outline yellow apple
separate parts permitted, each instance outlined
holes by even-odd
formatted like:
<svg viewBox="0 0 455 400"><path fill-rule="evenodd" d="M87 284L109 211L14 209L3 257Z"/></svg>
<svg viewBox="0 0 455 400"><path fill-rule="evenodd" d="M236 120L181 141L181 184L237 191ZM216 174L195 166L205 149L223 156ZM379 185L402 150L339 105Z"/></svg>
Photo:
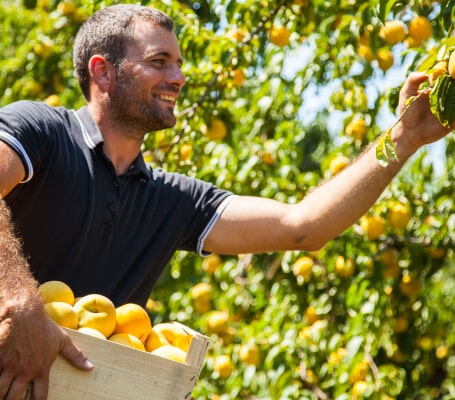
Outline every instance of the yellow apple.
<svg viewBox="0 0 455 400"><path fill-rule="evenodd" d="M111 335L108 339L109 341L124 345L141 351L145 351L145 349L144 345L141 341L140 339L133 335L128 333L119 333Z"/></svg>
<svg viewBox="0 0 455 400"><path fill-rule="evenodd" d="M145 309L139 305L134 303L126 303L116 308L116 325L114 333L128 333L133 335L140 339L144 344L152 328L150 317Z"/></svg>
<svg viewBox="0 0 455 400"><path fill-rule="evenodd" d="M301 256L294 262L292 266L292 270L293 274L297 277L301 277L303 279L307 281L308 280L312 277L313 271L314 262L312 258L307 256Z"/></svg>
<svg viewBox="0 0 455 400"><path fill-rule="evenodd" d="M81 327L76 330L87 335L101 339L105 340L106 338L101 332L93 328L87 327Z"/></svg>
<svg viewBox="0 0 455 400"><path fill-rule="evenodd" d="M250 343L248 344L244 344L240 346L239 351L239 359L246 364L258 366L260 364L261 360L261 355L260 350L257 344L255 343Z"/></svg>
<svg viewBox="0 0 455 400"><path fill-rule="evenodd" d="M281 25L273 25L269 32L269 38L270 42L280 47L286 46L289 42L291 34L291 31L290 31L285 27Z"/></svg>
<svg viewBox="0 0 455 400"><path fill-rule="evenodd" d="M207 320L207 329L209 333L213 333L222 334L226 332L228 328L229 320L229 315L226 311L222 311L214 310L209 316Z"/></svg>
<svg viewBox="0 0 455 400"><path fill-rule="evenodd" d="M213 365L213 369L223 378L228 378L232 373L234 369L234 366L229 355L218 355L215 359Z"/></svg>
<svg viewBox="0 0 455 400"><path fill-rule="evenodd" d="M170 344L177 347L186 352L189 348L192 338L192 336L188 333L180 326L171 322L164 322L156 325L151 328L156 332L163 335Z"/></svg>
<svg viewBox="0 0 455 400"><path fill-rule="evenodd" d="M74 294L71 288L65 283L61 281L55 280L47 281L41 284L38 289L44 303L53 302L55 301L69 303L67 304L73 305L75 300Z"/></svg>
<svg viewBox="0 0 455 400"><path fill-rule="evenodd" d="M69 304L64 302L58 301L51 302L45 303L44 308L47 315L55 322L60 326L72 329L76 329L78 325L78 319L77 314L73 307Z"/></svg>
<svg viewBox="0 0 455 400"><path fill-rule="evenodd" d="M152 328L145 342L145 347L146 351L150 352L161 346L170 344L166 338L163 334L158 332L153 329Z"/></svg>
<svg viewBox="0 0 455 400"><path fill-rule="evenodd" d="M90 294L80 298L74 305L74 308L78 316L78 327L87 327L95 329L101 332L105 337L109 337L114 331L116 324L116 308L110 299L100 294Z"/></svg>
<svg viewBox="0 0 455 400"><path fill-rule="evenodd" d="M448 66L448 71L452 78L455 79L455 51L452 51L452 52L449 57Z"/></svg>
<svg viewBox="0 0 455 400"><path fill-rule="evenodd" d="M185 361L187 353L181 349L175 346L171 345L164 345L157 348L150 353L152 354L172 360L183 363L185 363Z"/></svg>

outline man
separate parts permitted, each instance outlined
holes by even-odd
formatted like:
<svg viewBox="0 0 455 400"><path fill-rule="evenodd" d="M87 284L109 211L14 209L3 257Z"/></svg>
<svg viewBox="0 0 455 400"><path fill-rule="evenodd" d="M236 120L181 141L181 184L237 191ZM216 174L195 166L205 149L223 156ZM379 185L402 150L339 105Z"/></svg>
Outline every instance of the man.
<svg viewBox="0 0 455 400"><path fill-rule="evenodd" d="M393 129L392 136L399 160L383 168L377 163L374 148L370 148L350 167L306 196L300 204L290 205L267 199L234 195L205 182L146 168L140 153L143 137L148 132L175 125L174 106L185 82L181 69L182 59L171 19L150 7L119 5L106 8L94 14L83 26L77 36L74 51L74 63L87 106L77 112L30 102L19 102L0 109L0 220L0 399L12 400L21 398L28 383L33 383L33 399L45 399L47 394L49 368L59 353L78 368L89 369L93 367L62 330L46 317L37 290L37 282L58 278L70 284L79 295L92 292L103 293L119 304L128 301L144 302L159 275L177 249L230 254L298 249L316 250L356 221L368 210L406 161L418 148L441 138L450 131L439 124L430 111L427 96L422 96ZM410 75L401 92L399 112L403 110L409 97L417 94L426 77L416 73Z"/></svg>

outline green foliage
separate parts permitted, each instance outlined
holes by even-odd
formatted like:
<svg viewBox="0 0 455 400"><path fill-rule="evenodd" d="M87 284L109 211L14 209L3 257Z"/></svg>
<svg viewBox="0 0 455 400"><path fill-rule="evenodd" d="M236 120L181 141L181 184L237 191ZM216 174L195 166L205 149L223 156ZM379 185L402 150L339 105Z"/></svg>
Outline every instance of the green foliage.
<svg viewBox="0 0 455 400"><path fill-rule="evenodd" d="M390 160L398 160L396 153L391 137L391 128L387 130L386 134L379 139L377 144L376 151L376 156L381 165L386 166Z"/></svg>
<svg viewBox="0 0 455 400"><path fill-rule="evenodd" d="M316 253L291 252L225 257L214 273L207 273L199 256L184 252L177 253L152 293L154 322L176 319L212 337L212 345L193 397L200 399L352 399L356 379L367 382L362 399L450 399L455 397L455 335L452 328L455 312L452 296L455 290L454 262L455 224L454 161L455 143L452 135L431 153L423 150L412 159L370 211L386 219L385 233L369 241L359 222ZM394 123L398 89L408 71L423 68L431 56L452 41L455 0L406 2L394 0L351 0L169 1L145 3L157 6L175 19L188 79L178 106L179 120L175 129L149 134L144 143L144 155L152 165L198 177L240 194L265 196L292 203L299 201L306 193L331 175L328 164L339 153L352 159ZM4 33L0 41L0 106L21 99L43 100L75 109L84 103L73 72L71 47L79 25L94 11L115 1L71 0L7 0L0 3L0 28ZM416 15L426 16L432 23L432 37L415 45L409 40L392 45L386 43L379 33L385 20L401 19L407 26ZM209 310L199 313L190 289L200 281L211 283L212 298ZM212 310L225 310L230 314L229 330L222 334L210 332L207 322ZM239 357L240 344L254 342L260 347L261 363L247 366ZM293 262L304 254L315 261L310 279L297 279L292 272ZM214 116L225 124L229 134L221 141L212 141L203 132ZM391 208L398 202L409 208L411 218L404 228L391 225ZM273 25L283 25L291 32L288 45L280 47L270 42L269 31ZM214 369L215 356L227 353L234 364L233 374L223 379ZM366 122L367 132L361 139L349 136L344 130L350 121L360 118ZM340 256L356 264L353 276L341 276L336 268ZM393 67L382 68L378 57L382 50L392 51ZM180 151L185 143L192 146L191 158L182 157ZM402 280L417 279L412 296ZM433 96L433 104L445 86L441 77ZM452 115L452 99L448 110L441 111L442 118ZM453 85L444 90L453 98Z"/></svg>
<svg viewBox="0 0 455 400"><path fill-rule="evenodd" d="M442 125L449 127L453 122L455 118L455 81L448 75L441 75L436 81L432 90L432 94L430 97L430 104L433 114L438 118Z"/></svg>

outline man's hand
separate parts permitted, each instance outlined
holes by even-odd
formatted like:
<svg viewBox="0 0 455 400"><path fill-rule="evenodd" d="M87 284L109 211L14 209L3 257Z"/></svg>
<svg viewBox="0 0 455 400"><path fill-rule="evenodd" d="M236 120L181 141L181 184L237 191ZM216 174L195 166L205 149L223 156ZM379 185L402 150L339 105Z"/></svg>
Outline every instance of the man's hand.
<svg viewBox="0 0 455 400"><path fill-rule="evenodd" d="M45 314L42 304L38 303L26 308L22 305L18 306L14 304L0 304L0 400L15 400L22 399L28 387L32 388L32 399L41 400L47 398L49 381L49 372L52 364L59 353L76 367L85 370L91 370L93 366L73 343L68 335Z"/></svg>
<svg viewBox="0 0 455 400"><path fill-rule="evenodd" d="M20 241L15 237L10 218L9 210L0 195L0 400L17 400L22 399L28 387L32 387L32 400L46 400L48 392L49 376L50 367L59 353L77 368L88 370L94 367L73 343L67 334L45 314L42 298L37 289L38 284L31 274L28 263L21 250ZM0 189L2 188L0 176Z"/></svg>
<svg viewBox="0 0 455 400"><path fill-rule="evenodd" d="M454 127L450 128L445 128L432 113L430 109L429 99L430 89L424 89L417 100L410 105L408 104L411 97L419 95L421 86L427 79L426 73L413 72L409 76L401 89L398 110L398 114L402 116L400 123L394 131L393 138L395 142L399 142L402 148L400 152L406 156L413 154L416 150L424 145L437 141L448 134Z"/></svg>

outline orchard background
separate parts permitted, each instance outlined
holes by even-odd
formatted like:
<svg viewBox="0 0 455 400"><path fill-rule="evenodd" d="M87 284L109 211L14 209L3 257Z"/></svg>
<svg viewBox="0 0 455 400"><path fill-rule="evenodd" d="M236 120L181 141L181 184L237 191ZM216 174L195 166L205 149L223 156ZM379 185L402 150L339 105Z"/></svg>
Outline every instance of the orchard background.
<svg viewBox="0 0 455 400"><path fill-rule="evenodd" d="M155 323L176 319L210 336L213 341L194 396L198 399L455 399L455 269L454 138L452 133L443 143L417 153L364 218L318 252L292 252L252 255L200 257L183 251L175 255L146 305ZM444 44L452 46L455 1L340 0L184 1L147 1L175 18L188 81L178 105L179 120L176 128L148 135L142 150L151 165L201 178L240 194L265 196L292 203L300 200L310 190L339 171L392 124L396 116L397 93L407 74ZM72 44L77 29L92 12L115 1L71 0L3 0L0 5L0 107L19 99L39 100L78 109L84 102L72 69ZM384 30L385 21L396 21Z"/></svg>

